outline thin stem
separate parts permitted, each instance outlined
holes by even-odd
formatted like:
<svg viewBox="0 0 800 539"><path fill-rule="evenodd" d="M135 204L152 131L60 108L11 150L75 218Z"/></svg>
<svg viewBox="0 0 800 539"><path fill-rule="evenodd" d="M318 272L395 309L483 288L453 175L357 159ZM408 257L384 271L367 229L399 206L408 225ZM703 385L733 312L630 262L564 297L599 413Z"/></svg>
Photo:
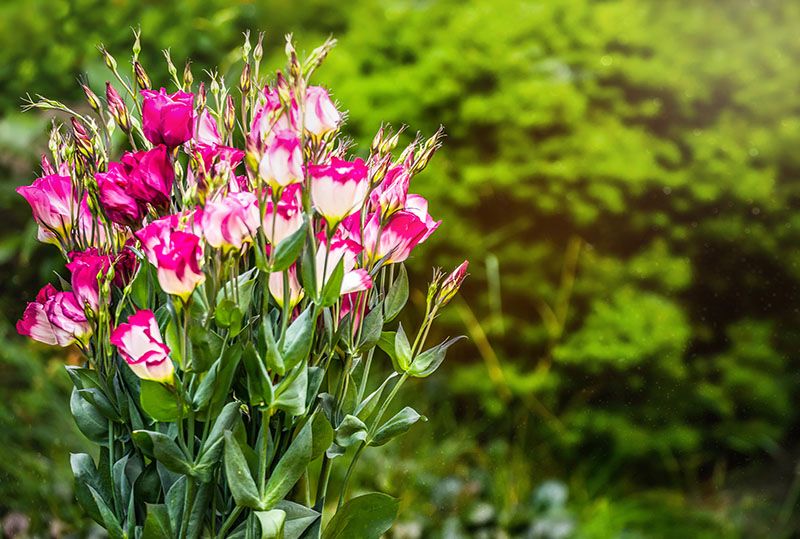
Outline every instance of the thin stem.
<svg viewBox="0 0 800 539"><path fill-rule="evenodd" d="M243 506L236 506L230 514L223 523L217 535L217 539L224 539L227 532L234 523L243 510Z"/></svg>

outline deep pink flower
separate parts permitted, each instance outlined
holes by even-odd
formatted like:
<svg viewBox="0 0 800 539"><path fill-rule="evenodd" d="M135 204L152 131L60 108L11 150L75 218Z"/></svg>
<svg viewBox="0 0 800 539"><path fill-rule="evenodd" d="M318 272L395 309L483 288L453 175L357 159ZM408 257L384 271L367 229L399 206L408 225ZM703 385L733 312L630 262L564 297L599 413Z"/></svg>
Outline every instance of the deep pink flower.
<svg viewBox="0 0 800 539"><path fill-rule="evenodd" d="M316 135L322 135L337 128L341 120L341 114L332 102L328 94L327 90L319 86L312 86L307 88L306 93L304 116L304 129L310 133Z"/></svg>
<svg viewBox="0 0 800 539"><path fill-rule="evenodd" d="M282 130L275 133L262 153L259 162L259 175L272 189L277 190L291 184L301 182L303 178L303 172L302 167L303 163L302 150L300 146L300 140L294 132L287 130Z"/></svg>
<svg viewBox="0 0 800 539"><path fill-rule="evenodd" d="M333 227L347 216L360 210L363 205L369 188L368 170L362 158L351 162L334 157L329 165L310 165L308 169L311 176L311 198L315 208L326 220Z"/></svg>
<svg viewBox="0 0 800 539"><path fill-rule="evenodd" d="M153 313L148 310L139 310L128 318L128 322L119 324L110 337L110 342L117 347L119 352L134 373L140 378L169 384L173 383L174 367L169 355L171 350L165 345Z"/></svg>
<svg viewBox="0 0 800 539"><path fill-rule="evenodd" d="M69 255L70 261L66 266L71 273L71 280L72 290L79 304L90 311L97 312L99 308L99 281L109 270L111 266L110 256L101 254L95 247L82 252L73 252Z"/></svg>
<svg viewBox="0 0 800 539"><path fill-rule="evenodd" d="M15 190L24 197L31 207L34 218L39 226L38 239L43 242L59 244L59 238L66 238L72 228L74 220L77 216L78 206L77 199L69 176L61 175L49 175L37 179L29 186L22 186Z"/></svg>
<svg viewBox="0 0 800 539"><path fill-rule="evenodd" d="M36 302L27 303L22 319L17 322L16 327L19 334L27 336L37 341L51 345L67 346L77 341L85 342L91 333L91 328L80 304L72 292L58 292L52 285L48 284L37 293Z"/></svg>
<svg viewBox="0 0 800 539"><path fill-rule="evenodd" d="M207 202L203 210L202 221L203 234L206 240L212 247L230 249L241 249L244 244L252 241L259 225L260 216L256 197L253 193L245 192L229 193L226 197Z"/></svg>
<svg viewBox="0 0 800 539"><path fill-rule="evenodd" d="M218 127L216 122L207 109L206 108L200 115L196 123L193 139L196 143L211 146L222 145L222 140L219 134Z"/></svg>
<svg viewBox="0 0 800 539"><path fill-rule="evenodd" d="M281 194L281 198L275 206L271 200L267 200L262 227L265 235L270 244L277 245L284 239L299 229L303 223L303 213L299 198L300 185L296 184L285 188Z"/></svg>
<svg viewBox="0 0 800 539"><path fill-rule="evenodd" d="M125 168L121 163L111 162L107 172L94 174L98 185L99 200L104 213L112 222L122 225L135 225L142 220L146 208L133 196L132 180L128 175Z"/></svg>
<svg viewBox="0 0 800 539"><path fill-rule="evenodd" d="M125 172L129 179L130 194L142 204L149 204L156 208L163 209L168 208L171 196L174 179L174 170L165 146L161 145L150 150L124 154L121 159L121 163Z"/></svg>
<svg viewBox="0 0 800 539"><path fill-rule="evenodd" d="M185 300L189 297L196 287L206 279L201 267L203 255L200 237L196 234L177 229L180 223L180 218L175 214L153 222L137 232L136 237L141 241L143 250L148 259L157 269L157 277L162 290L170 294L176 295Z"/></svg>
<svg viewBox="0 0 800 539"><path fill-rule="evenodd" d="M159 91L149 90L141 90L143 97L142 126L145 137L155 145L163 144L171 148L176 147L191 139L194 132L194 113L193 106L194 94L180 91L168 95L163 87Z"/></svg>

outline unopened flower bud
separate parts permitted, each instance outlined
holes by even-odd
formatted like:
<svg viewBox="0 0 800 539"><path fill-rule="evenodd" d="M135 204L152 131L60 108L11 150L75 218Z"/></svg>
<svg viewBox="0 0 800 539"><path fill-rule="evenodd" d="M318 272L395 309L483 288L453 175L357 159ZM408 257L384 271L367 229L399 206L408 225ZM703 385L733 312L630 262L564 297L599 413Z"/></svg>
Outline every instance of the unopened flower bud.
<svg viewBox="0 0 800 539"><path fill-rule="evenodd" d="M191 69L191 61L187 61L184 68L183 77L183 91L190 91L192 86L193 80L193 75Z"/></svg>
<svg viewBox="0 0 800 539"><path fill-rule="evenodd" d="M132 47L133 58L134 62L136 62L141 51L141 44L140 40L141 28L133 30L134 36L134 43Z"/></svg>
<svg viewBox="0 0 800 539"><path fill-rule="evenodd" d="M249 57L251 51L250 34L249 30L244 32L244 42L242 48L242 58L243 62L248 63Z"/></svg>
<svg viewBox="0 0 800 539"><path fill-rule="evenodd" d="M151 89L151 82L149 77L144 69L138 61L134 63L134 68L135 72L136 82L140 90L146 90Z"/></svg>
<svg viewBox="0 0 800 539"><path fill-rule="evenodd" d="M109 53L102 43L99 47L99 49L103 57L105 63L107 67L111 70L116 72L117 68L117 63L113 56Z"/></svg>
<svg viewBox="0 0 800 539"><path fill-rule="evenodd" d="M224 123L226 128L228 132L232 132L235 124L235 107L233 99L231 95L228 95L226 101L226 106L224 116Z"/></svg>
<svg viewBox="0 0 800 539"><path fill-rule="evenodd" d="M80 84L86 96L88 104L89 104L93 111L98 112L100 111L100 102L98 96L85 84Z"/></svg>
<svg viewBox="0 0 800 539"><path fill-rule="evenodd" d="M124 132L129 133L131 126L129 113L124 101L114 87L108 82L106 84L106 96L110 112L115 121Z"/></svg>
<svg viewBox="0 0 800 539"><path fill-rule="evenodd" d="M264 32L259 32L258 40L256 45L253 51L253 57L256 64L260 63L263 57L263 46Z"/></svg>
<svg viewBox="0 0 800 539"><path fill-rule="evenodd" d="M245 63L240 77L239 86L240 90L243 95L248 95L250 91L251 87L251 69L249 61L248 63Z"/></svg>
<svg viewBox="0 0 800 539"><path fill-rule="evenodd" d="M285 106L289 106L291 102L291 94L288 83L286 79L281 71L276 71L276 80L275 85L278 92L280 103Z"/></svg>
<svg viewBox="0 0 800 539"><path fill-rule="evenodd" d="M198 89L197 98L197 102L198 110L203 110L206 108L207 100L207 91L204 82L201 82Z"/></svg>
<svg viewBox="0 0 800 539"><path fill-rule="evenodd" d="M443 282L439 290L437 297L437 301L440 306L444 306L453 298L460 288L467 275L468 261L465 261L456 268Z"/></svg>
<svg viewBox="0 0 800 539"><path fill-rule="evenodd" d="M76 147L80 154L88 158L92 158L94 153L91 139L82 123L72 116L71 120Z"/></svg>
<svg viewBox="0 0 800 539"><path fill-rule="evenodd" d="M371 145L370 152L373 154L377 154L382 144L383 138L384 137L385 129L383 125L381 126L374 136Z"/></svg>

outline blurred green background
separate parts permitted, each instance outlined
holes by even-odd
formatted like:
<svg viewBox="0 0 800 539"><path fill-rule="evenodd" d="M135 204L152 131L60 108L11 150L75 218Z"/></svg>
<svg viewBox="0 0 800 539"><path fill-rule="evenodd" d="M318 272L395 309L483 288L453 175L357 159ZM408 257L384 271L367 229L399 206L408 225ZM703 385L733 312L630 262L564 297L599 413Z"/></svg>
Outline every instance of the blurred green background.
<svg viewBox="0 0 800 539"><path fill-rule="evenodd" d="M70 419L63 364L79 358L24 342L12 329L25 304L61 265L53 249L37 244L27 205L12 190L33 180L50 117L20 112L21 96L29 92L81 104L77 76L86 75L98 94L108 76L94 46L102 41L121 62L130 54L131 26L142 26L143 62L154 80L168 81L160 49L170 47L177 64L191 57L196 80L204 69L218 64L235 78L243 30L267 30L271 66L280 67L284 32L294 32L299 49L311 50L332 33L340 42L317 77L350 112L347 130L364 150L382 120L430 135L441 122L449 133L445 147L412 188L431 199L431 212L445 223L411 262L417 289L423 289L431 264L448 268L468 257L471 274L463 294L439 324L439 336L468 334L435 377L409 386L404 396L431 419L398 443L364 457L360 485L402 495L401 513L393 538L504 538L797 537L800 448L798 430L800 308L800 3L777 0L662 1L516 0L263 1L225 0L6 0L0 4L0 276L0 514L7 533L27 522L30 535L93 534L72 500L68 453L84 446Z"/></svg>

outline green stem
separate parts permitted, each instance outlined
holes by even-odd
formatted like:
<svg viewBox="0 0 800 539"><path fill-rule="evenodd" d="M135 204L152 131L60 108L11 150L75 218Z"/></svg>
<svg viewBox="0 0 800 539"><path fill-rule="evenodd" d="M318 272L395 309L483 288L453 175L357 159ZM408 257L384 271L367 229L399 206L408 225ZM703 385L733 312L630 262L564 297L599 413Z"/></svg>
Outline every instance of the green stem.
<svg viewBox="0 0 800 539"><path fill-rule="evenodd" d="M189 521L192 512L192 508L197 491L195 481L194 479L187 476L187 486L184 501L184 505L179 537L186 537L188 529Z"/></svg>
<svg viewBox="0 0 800 539"><path fill-rule="evenodd" d="M243 507L237 505L223 523L217 535L217 539L224 539L227 532L234 523L243 510Z"/></svg>
<svg viewBox="0 0 800 539"><path fill-rule="evenodd" d="M337 507L337 511L343 505L347 490L348 485L351 475L360 456L363 450L366 446L365 442L361 442L353 456L347 470L340 490L340 494Z"/></svg>

